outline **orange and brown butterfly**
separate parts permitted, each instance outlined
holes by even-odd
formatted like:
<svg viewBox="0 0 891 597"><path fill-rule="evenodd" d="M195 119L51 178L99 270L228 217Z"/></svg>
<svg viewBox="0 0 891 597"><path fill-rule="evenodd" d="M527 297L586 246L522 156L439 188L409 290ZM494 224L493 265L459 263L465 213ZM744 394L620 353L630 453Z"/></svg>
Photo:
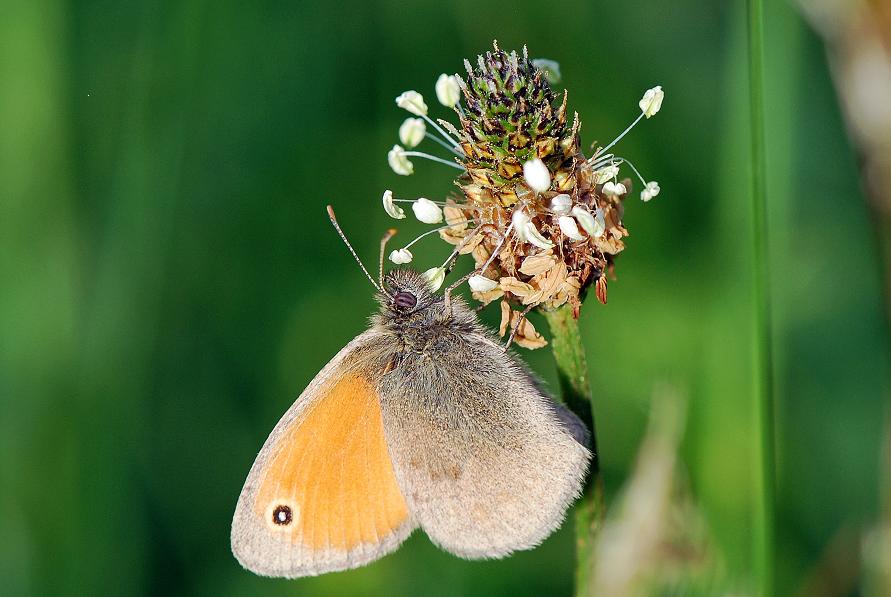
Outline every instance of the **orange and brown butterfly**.
<svg viewBox="0 0 891 597"><path fill-rule="evenodd" d="M431 291L425 278L411 270L399 269L373 280L381 307L368 330L354 339L325 366L276 425L254 462L238 500L231 531L232 552L245 568L262 575L293 578L358 567L395 550L413 530L420 527L441 548L463 558L494 558L536 546L561 524L567 508L580 493L591 455L584 426L573 414L550 398L530 372L491 336L461 299L450 295L457 283L440 296Z"/></svg>

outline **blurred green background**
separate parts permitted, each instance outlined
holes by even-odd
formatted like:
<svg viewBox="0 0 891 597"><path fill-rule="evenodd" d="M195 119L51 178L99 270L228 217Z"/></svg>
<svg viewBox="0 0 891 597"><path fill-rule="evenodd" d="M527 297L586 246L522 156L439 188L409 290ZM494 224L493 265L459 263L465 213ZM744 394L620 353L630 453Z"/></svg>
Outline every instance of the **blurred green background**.
<svg viewBox="0 0 891 597"><path fill-rule="evenodd" d="M0 579L3 595L74 595L569 594L574 558L570 523L538 549L496 562L465 562L439 551L419 532L395 554L360 570L295 581L261 579L241 569L229 552L229 524L238 493L254 456L279 416L329 358L363 328L373 306L371 289L328 224L323 206L330 201L360 254L373 263L380 235L391 223L380 207L380 195L443 197L452 190L450 169L419 161L410 179L391 173L385 156L405 115L392 98L411 87L430 97L437 74L462 71L461 60L486 50L492 42L560 61L571 107L583 117L582 143L610 141L637 113L643 90L660 83L667 93L662 112L623 140L620 151L663 188L652 204L629 201L625 222L631 233L606 308L589 299L581 315L594 383L601 458L609 497L624 483L642 435L654 384L667 381L687 393L690 412L682 458L734 586L747 588L752 569L753 441L752 251L748 167L749 137L743 2L449 2L144 2L5 0L0 27ZM784 595L797 591L822 567L829 544L848 546L855 573L860 527L873 521L878 507L879 449L889 387L888 347L874 237L820 42L786 3L768 3L766 42L769 190L778 395L778 576ZM432 238L416 251L416 266L432 267L447 253L444 244ZM538 373L555 381L548 349L521 353ZM400 239L426 228L406 219Z"/></svg>

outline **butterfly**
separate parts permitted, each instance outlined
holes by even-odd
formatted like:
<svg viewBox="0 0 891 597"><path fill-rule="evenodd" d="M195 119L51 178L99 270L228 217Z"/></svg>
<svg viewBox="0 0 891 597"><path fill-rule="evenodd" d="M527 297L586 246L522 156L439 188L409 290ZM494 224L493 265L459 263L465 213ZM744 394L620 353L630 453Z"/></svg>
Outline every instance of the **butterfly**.
<svg viewBox="0 0 891 597"><path fill-rule="evenodd" d="M580 495L591 457L586 427L574 414L548 396L535 376L494 338L460 297L451 297L456 283L439 296L421 274L409 269L395 269L373 280L350 246L329 208L330 219L376 289L380 310L372 317L370 327L345 346L314 378L273 429L252 466L238 500L231 528L231 548L241 565L259 575L294 578L359 567L392 552L418 527L423 530L434 544L457 556L470 559L497 558L538 545L560 525L570 504Z"/></svg>

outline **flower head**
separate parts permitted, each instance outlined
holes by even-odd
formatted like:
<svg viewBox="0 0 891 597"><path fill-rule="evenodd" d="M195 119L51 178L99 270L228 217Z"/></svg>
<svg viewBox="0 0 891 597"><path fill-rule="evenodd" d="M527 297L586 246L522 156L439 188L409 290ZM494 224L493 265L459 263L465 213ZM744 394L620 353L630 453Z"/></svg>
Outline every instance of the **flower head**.
<svg viewBox="0 0 891 597"><path fill-rule="evenodd" d="M410 90L396 99L398 105L425 120L422 136L419 119L408 119L399 135L404 146L412 148L423 136L438 144L447 158L394 147L388 160L399 175L413 172L408 157L426 158L461 170L455 181L461 192L441 203L422 198L411 203L414 214L421 222L446 225L422 234L404 248L435 232L454 248L452 256L471 255L477 269L468 279L473 297L483 303L502 301L502 329L510 322L518 331L518 344L535 348L545 343L531 325L523 322L520 312L531 307L554 308L568 303L577 314L586 290L594 286L596 299L606 302L607 274L612 272L628 233L623 224L623 202L631 190L631 179L619 175L626 168L642 182L641 198L647 201L659 193L658 183L646 181L629 161L611 150L637 123L659 112L664 95L660 86L646 91L635 120L609 144L596 148L590 156L583 155L579 117L568 111L566 92L556 93L550 86L559 74L559 65L548 60L530 61L527 52L505 52L495 44L494 49L477 58L475 65L465 60L466 76L440 75L435 84L438 103L455 110L457 124L431 118L421 95ZM443 265L423 272L426 279L437 289L442 286L451 256ZM392 218L402 211L391 202L383 205ZM394 250L390 260L405 260L406 256Z"/></svg>

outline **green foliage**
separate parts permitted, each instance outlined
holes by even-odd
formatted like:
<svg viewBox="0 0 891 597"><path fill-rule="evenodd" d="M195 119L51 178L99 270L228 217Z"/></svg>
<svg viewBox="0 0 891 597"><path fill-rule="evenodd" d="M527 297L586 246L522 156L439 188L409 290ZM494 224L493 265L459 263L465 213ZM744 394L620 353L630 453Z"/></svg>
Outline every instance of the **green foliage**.
<svg viewBox="0 0 891 597"><path fill-rule="evenodd" d="M0 576L4 595L70 595L570 594L573 574L573 531L566 527L536 550L497 562L464 562L440 552L419 533L394 554L365 569L292 582L259 578L242 571L228 551L231 511L253 457L281 413L332 355L363 328L373 305L371 289L327 223L324 206L330 202L365 261L373 261L381 233L393 224L380 208L380 193L390 187L403 197L451 191L452 170L423 163L410 178L395 177L384 157L405 114L392 103L397 93L413 87L431 97L437 72L462 72L461 58L485 51L496 37L504 48L523 47L558 61L575 109L584 115L584 142L612 139L636 113L641 92L657 83L667 92L661 113L622 141L623 152L660 181L661 195L647 205L629 200L624 218L632 230L606 307L586 303L580 323L588 354L607 504L627 478L643 434L654 384L666 380L688 397L688 422L681 460L735 587L751 586L757 460L754 452L751 219L747 168L749 147L745 14L743 3L529 3L367 3L124 2L11 0L0 20L0 532ZM765 17L765 117L775 343L778 474L776 528L778 594L791 594L820 565L840 528L856 528L876 517L878 456L889 373L874 243L821 45L787 4L770 2ZM522 354L556 389L558 381L548 352ZM441 243L433 241L414 252L418 268L441 261ZM398 223L406 237L426 227L406 219ZM840 552L856 559L858 541Z"/></svg>

